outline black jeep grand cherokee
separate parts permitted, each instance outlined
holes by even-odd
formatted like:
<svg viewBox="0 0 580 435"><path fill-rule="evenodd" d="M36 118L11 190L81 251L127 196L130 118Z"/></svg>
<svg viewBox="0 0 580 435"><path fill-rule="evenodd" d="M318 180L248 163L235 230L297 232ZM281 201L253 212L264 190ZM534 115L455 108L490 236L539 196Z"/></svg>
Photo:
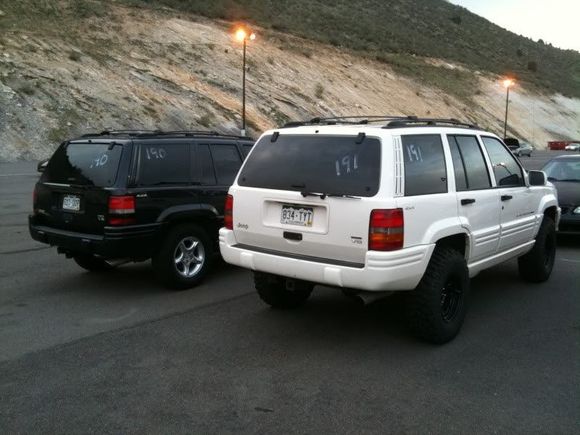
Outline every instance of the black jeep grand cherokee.
<svg viewBox="0 0 580 435"><path fill-rule="evenodd" d="M151 258L156 275L169 287L180 289L194 286L205 276L215 254L219 253L218 244L218 230L223 224L224 204L228 189L254 142L249 138L223 135L213 132L184 131L172 132L148 131L117 131L88 135L61 144L46 165L34 191L33 213L29 218L30 233L34 239L58 247L58 251L73 259L82 267L90 271L105 270L126 260L143 261Z"/></svg>

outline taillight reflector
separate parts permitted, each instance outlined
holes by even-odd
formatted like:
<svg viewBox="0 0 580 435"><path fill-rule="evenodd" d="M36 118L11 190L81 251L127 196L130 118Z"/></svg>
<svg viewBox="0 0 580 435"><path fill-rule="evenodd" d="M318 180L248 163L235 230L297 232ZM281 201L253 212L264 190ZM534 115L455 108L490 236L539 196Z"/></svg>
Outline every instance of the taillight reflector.
<svg viewBox="0 0 580 435"><path fill-rule="evenodd" d="M401 249L404 243L404 219L403 210L399 208L397 209L376 209L371 212L369 228L369 237L368 246L369 250L382 251L391 251Z"/></svg>
<svg viewBox="0 0 580 435"><path fill-rule="evenodd" d="M224 212L224 225L226 229L233 230L233 207L234 199L232 195L227 195L225 203Z"/></svg>
<svg viewBox="0 0 580 435"><path fill-rule="evenodd" d="M110 214L131 214L135 212L135 196L110 196L108 205Z"/></svg>
<svg viewBox="0 0 580 435"><path fill-rule="evenodd" d="M108 221L109 225L126 225L133 224L136 222L135 218L131 216L127 216L135 213L135 196L109 196L108 209L110 215Z"/></svg>

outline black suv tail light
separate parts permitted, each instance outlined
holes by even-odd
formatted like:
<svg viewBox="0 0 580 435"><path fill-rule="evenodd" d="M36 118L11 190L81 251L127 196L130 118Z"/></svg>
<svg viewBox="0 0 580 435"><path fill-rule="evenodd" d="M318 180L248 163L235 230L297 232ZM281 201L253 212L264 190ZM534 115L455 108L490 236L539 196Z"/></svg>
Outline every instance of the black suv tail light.
<svg viewBox="0 0 580 435"><path fill-rule="evenodd" d="M111 225L127 225L135 223L135 217L133 216L135 212L135 196L109 196L108 207L109 216L108 223Z"/></svg>
<svg viewBox="0 0 580 435"><path fill-rule="evenodd" d="M370 218L369 230L368 249L376 251L393 251L403 248L404 240L404 217L402 208L396 209L378 209L372 210Z"/></svg>
<svg viewBox="0 0 580 435"><path fill-rule="evenodd" d="M224 225L226 229L233 230L233 211L234 199L232 195L227 195L225 203L224 212Z"/></svg>

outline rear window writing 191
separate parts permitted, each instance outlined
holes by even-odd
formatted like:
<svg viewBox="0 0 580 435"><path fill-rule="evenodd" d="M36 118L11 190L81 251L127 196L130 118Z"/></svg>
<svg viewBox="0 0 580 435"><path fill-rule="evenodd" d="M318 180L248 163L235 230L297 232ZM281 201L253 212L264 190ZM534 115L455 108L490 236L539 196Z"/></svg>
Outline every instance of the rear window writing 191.
<svg viewBox="0 0 580 435"><path fill-rule="evenodd" d="M242 186L319 193L352 195L370 197L375 195L379 189L380 167L380 141L374 138L365 138L362 143L357 143L357 136L281 135L272 143L272 136L264 136L255 146L240 174L237 182Z"/></svg>

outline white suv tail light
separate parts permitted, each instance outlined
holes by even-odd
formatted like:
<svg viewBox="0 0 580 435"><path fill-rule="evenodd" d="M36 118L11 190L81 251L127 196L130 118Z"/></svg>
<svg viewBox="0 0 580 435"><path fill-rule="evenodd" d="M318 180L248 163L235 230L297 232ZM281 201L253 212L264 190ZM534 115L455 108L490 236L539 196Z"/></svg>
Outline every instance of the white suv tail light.
<svg viewBox="0 0 580 435"><path fill-rule="evenodd" d="M404 217L402 208L395 209L378 209L372 210L370 217L368 245L368 250L381 251L393 251L403 248L404 240Z"/></svg>

